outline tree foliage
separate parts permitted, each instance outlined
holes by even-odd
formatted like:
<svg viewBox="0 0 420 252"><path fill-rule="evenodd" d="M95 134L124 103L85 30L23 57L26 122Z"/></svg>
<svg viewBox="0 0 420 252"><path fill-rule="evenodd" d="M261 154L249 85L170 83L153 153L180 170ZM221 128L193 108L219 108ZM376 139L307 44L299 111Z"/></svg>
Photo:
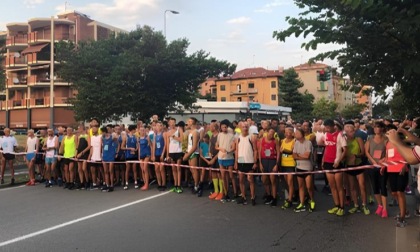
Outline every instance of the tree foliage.
<svg viewBox="0 0 420 252"><path fill-rule="evenodd" d="M397 89L393 91L393 95L391 99L388 103L391 113L391 117L395 119L400 119L400 120L404 119L407 114L411 114L412 110L412 104L408 103L405 103L405 97L401 91L402 90Z"/></svg>
<svg viewBox="0 0 420 252"><path fill-rule="evenodd" d="M336 117L336 111L338 107L338 105L336 102L328 100L324 98L322 98L318 100L313 104L313 109L312 113L313 117L317 118L326 119L332 119Z"/></svg>
<svg viewBox="0 0 420 252"><path fill-rule="evenodd" d="M419 52L420 38L420 2L409 0L394 1L390 0L295 0L296 5L303 10L298 17L287 17L286 20L290 26L284 30L274 32L273 36L283 42L289 37L302 35L308 40L301 45L307 50L316 50L320 44L331 44L342 45L341 49L333 50L319 54L312 60L337 59L343 75L350 76L352 83L358 83L372 85L377 93L386 99L385 88L396 83L400 85L404 103L408 103L420 113L420 89L417 84L420 77L420 56Z"/></svg>
<svg viewBox="0 0 420 252"><path fill-rule="evenodd" d="M361 112L366 108L366 104L362 104L356 103L355 104L347 105L344 107L340 113L342 118L348 119L352 119L359 118L362 116Z"/></svg>
<svg viewBox="0 0 420 252"><path fill-rule="evenodd" d="M384 101L382 100L377 103L373 105L372 110L373 117L378 118L385 118L390 116L390 108L388 104Z"/></svg>
<svg viewBox="0 0 420 252"><path fill-rule="evenodd" d="M98 41L81 43L77 46L63 42L57 45L57 56L61 62L60 75L65 79L72 83L77 91L75 98L69 101L73 104L77 119L82 121L94 116L102 120L119 120L122 116L130 115L134 118L148 118L155 113L161 117L169 111L174 111L182 109L192 109L192 105L195 101L199 84L209 77L226 76L231 74L236 70L236 65L211 57L208 53L201 50L188 55L187 50L190 43L185 39L180 39L167 43L163 35L147 26L143 26L127 34L120 34L116 37Z"/></svg>
<svg viewBox="0 0 420 252"><path fill-rule="evenodd" d="M312 104L314 99L313 95L306 92L303 94L298 91L298 89L304 86L303 82L300 80L298 75L294 69L291 68L284 71L284 75L283 78L279 79L279 95L280 93L279 106L292 107L292 116L294 120L298 120L311 119L311 115L307 112L312 110Z"/></svg>

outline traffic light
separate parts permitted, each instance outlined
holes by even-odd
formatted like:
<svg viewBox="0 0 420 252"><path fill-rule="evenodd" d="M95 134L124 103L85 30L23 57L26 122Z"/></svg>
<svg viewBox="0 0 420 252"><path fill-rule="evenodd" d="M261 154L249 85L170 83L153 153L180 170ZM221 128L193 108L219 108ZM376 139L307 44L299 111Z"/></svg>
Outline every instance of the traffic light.
<svg viewBox="0 0 420 252"><path fill-rule="evenodd" d="M320 81L327 81L331 79L331 71L330 71L321 70L316 72L318 73L317 80Z"/></svg>

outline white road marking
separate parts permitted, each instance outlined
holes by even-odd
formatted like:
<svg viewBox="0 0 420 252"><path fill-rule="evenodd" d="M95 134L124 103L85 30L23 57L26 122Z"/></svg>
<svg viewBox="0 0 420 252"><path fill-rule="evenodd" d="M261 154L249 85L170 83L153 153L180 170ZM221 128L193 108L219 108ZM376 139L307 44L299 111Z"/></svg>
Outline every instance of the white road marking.
<svg viewBox="0 0 420 252"><path fill-rule="evenodd" d="M26 187L25 185L21 185L21 186L12 187L8 188L0 189L0 192L5 191L16 189Z"/></svg>
<svg viewBox="0 0 420 252"><path fill-rule="evenodd" d="M142 199L131 202L123 205L105 210L97 213L76 219L51 227L35 232L25 235L6 241L0 243L0 247L2 247L21 241L53 231L70 225L75 224L82 221L96 217L125 208L129 207L133 205L137 204L153 199L163 196L170 193L170 191L169 191L162 193Z"/></svg>

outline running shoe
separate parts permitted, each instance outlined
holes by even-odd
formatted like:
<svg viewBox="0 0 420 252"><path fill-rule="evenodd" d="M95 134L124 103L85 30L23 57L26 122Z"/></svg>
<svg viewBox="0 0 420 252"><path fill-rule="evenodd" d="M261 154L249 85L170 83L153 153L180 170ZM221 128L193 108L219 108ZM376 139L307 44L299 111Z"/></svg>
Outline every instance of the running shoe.
<svg viewBox="0 0 420 252"><path fill-rule="evenodd" d="M381 216L382 215L383 207L384 206L378 205L377 210L375 212L376 215Z"/></svg>
<svg viewBox="0 0 420 252"><path fill-rule="evenodd" d="M176 192L177 188L178 187L173 187L168 191L172 192Z"/></svg>
<svg viewBox="0 0 420 252"><path fill-rule="evenodd" d="M407 226L407 222L404 220L398 220L396 226L400 228L405 228Z"/></svg>
<svg viewBox="0 0 420 252"><path fill-rule="evenodd" d="M420 212L417 208L417 211L416 209L414 214L416 217L420 217Z"/></svg>
<svg viewBox="0 0 420 252"><path fill-rule="evenodd" d="M355 212L360 212L359 206L355 206L347 211L351 214L357 213Z"/></svg>
<svg viewBox="0 0 420 252"><path fill-rule="evenodd" d="M340 216L344 216L345 212L344 209L340 208L339 208L336 213L336 215L342 217Z"/></svg>
<svg viewBox="0 0 420 252"><path fill-rule="evenodd" d="M108 187L107 186L103 186L101 189L102 192L107 192L108 191Z"/></svg>
<svg viewBox="0 0 420 252"><path fill-rule="evenodd" d="M228 196L230 195L226 195L225 198L226 202L232 202L232 199Z"/></svg>
<svg viewBox="0 0 420 252"><path fill-rule="evenodd" d="M177 187L176 192L176 193L180 194L184 192L183 191L182 187Z"/></svg>
<svg viewBox="0 0 420 252"><path fill-rule="evenodd" d="M384 218L388 218L388 214L386 209L383 209L382 212L381 217Z"/></svg>
<svg viewBox="0 0 420 252"><path fill-rule="evenodd" d="M24 185L29 186L30 186L32 181L30 180Z"/></svg>
<svg viewBox="0 0 420 252"><path fill-rule="evenodd" d="M330 214L336 214L339 209L338 207L334 207L328 210L329 215Z"/></svg>
<svg viewBox="0 0 420 252"><path fill-rule="evenodd" d="M306 211L306 206L304 204L300 203L294 210L294 212L295 212L297 213Z"/></svg>
<svg viewBox="0 0 420 252"><path fill-rule="evenodd" d="M408 184L405 190L405 193L408 195L412 195L413 193L409 185Z"/></svg>
<svg viewBox="0 0 420 252"><path fill-rule="evenodd" d="M362 206L362 210L365 215L369 215L370 213L370 211L368 207L364 205Z"/></svg>
<svg viewBox="0 0 420 252"><path fill-rule="evenodd" d="M68 190L74 190L75 188L75 184L73 183L68 183L70 184L68 188Z"/></svg>
<svg viewBox="0 0 420 252"><path fill-rule="evenodd" d="M107 188L107 192L113 192L114 191L114 187L112 186Z"/></svg>
<svg viewBox="0 0 420 252"><path fill-rule="evenodd" d="M202 197L203 191L202 187L201 189L200 187L197 193L197 197Z"/></svg>
<svg viewBox="0 0 420 252"><path fill-rule="evenodd" d="M252 199L251 200L252 206L255 206L256 204L256 199L254 198Z"/></svg>
<svg viewBox="0 0 420 252"><path fill-rule="evenodd" d="M214 199L220 194L217 192L218 193L214 192L209 196L209 199Z"/></svg>
<svg viewBox="0 0 420 252"><path fill-rule="evenodd" d="M290 201L286 200L285 200L283 205L282 208L284 210L288 208L290 208L292 203Z"/></svg>
<svg viewBox="0 0 420 252"><path fill-rule="evenodd" d="M405 218L407 219L411 217L411 216L408 210L406 210L406 213ZM399 220L400 218L400 214L398 213L394 218L395 220Z"/></svg>
<svg viewBox="0 0 420 252"><path fill-rule="evenodd" d="M266 196L266 198L264 202L265 205L271 205L272 201L273 201L273 197L271 195L267 195L269 196Z"/></svg>
<svg viewBox="0 0 420 252"><path fill-rule="evenodd" d="M246 198L243 198L243 202L242 203L243 205L247 205L248 203Z"/></svg>
<svg viewBox="0 0 420 252"><path fill-rule="evenodd" d="M369 205L373 205L374 203L374 197L371 195L369 195L368 203Z"/></svg>
<svg viewBox="0 0 420 252"><path fill-rule="evenodd" d="M46 189L47 188L53 187L52 186L52 184L48 182L45 184Z"/></svg>
<svg viewBox="0 0 420 252"><path fill-rule="evenodd" d="M311 200L310 199L309 204L310 208L309 206L309 212L313 212L315 209L315 201Z"/></svg>
<svg viewBox="0 0 420 252"><path fill-rule="evenodd" d="M223 193L219 193L215 199L217 201L219 201L223 199L224 195Z"/></svg>
<svg viewBox="0 0 420 252"><path fill-rule="evenodd" d="M237 199L236 203L239 204L244 204L245 199L241 197L238 199Z"/></svg>
<svg viewBox="0 0 420 252"><path fill-rule="evenodd" d="M142 191L146 191L150 188L147 187L149 186L145 184L144 186L139 189Z"/></svg>
<svg viewBox="0 0 420 252"><path fill-rule="evenodd" d="M126 190L128 190L129 189L128 184L126 184L123 189Z"/></svg>
<svg viewBox="0 0 420 252"><path fill-rule="evenodd" d="M271 203L270 206L272 207L276 207L277 205L277 200L278 199L274 198Z"/></svg>
<svg viewBox="0 0 420 252"><path fill-rule="evenodd" d="M139 188L139 185L137 184L135 184L134 188L137 189Z"/></svg>
<svg viewBox="0 0 420 252"><path fill-rule="evenodd" d="M227 197L228 196L223 196L221 200L220 201L220 202L225 203L227 203L228 202Z"/></svg>

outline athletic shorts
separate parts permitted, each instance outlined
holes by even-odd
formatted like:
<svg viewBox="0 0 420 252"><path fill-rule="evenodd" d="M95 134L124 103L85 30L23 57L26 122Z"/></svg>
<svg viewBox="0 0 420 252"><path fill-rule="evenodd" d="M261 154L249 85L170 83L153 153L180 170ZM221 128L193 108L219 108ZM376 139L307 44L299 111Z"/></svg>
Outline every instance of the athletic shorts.
<svg viewBox="0 0 420 252"><path fill-rule="evenodd" d="M191 160L195 158L199 157L199 154L195 153L193 153L189 158L189 160Z"/></svg>
<svg viewBox="0 0 420 252"><path fill-rule="evenodd" d="M144 155L146 156L142 156L141 155L140 160L143 160L148 157L150 158L150 155Z"/></svg>
<svg viewBox="0 0 420 252"><path fill-rule="evenodd" d="M346 171L347 174L352 176L356 176L361 174L366 170L364 169L357 169L359 170L354 170ZM347 168L357 167L357 165L353 166L349 166L351 165L347 166Z"/></svg>
<svg viewBox="0 0 420 252"><path fill-rule="evenodd" d="M163 162L163 161L160 155L159 156L155 156L155 162Z"/></svg>
<svg viewBox="0 0 420 252"><path fill-rule="evenodd" d="M243 173L247 173L251 172L253 167L254 163L238 163L238 170Z"/></svg>
<svg viewBox="0 0 420 252"><path fill-rule="evenodd" d="M225 160L221 159L218 159L218 161L219 165L225 167L234 166L234 159L229 159Z"/></svg>
<svg viewBox="0 0 420 252"><path fill-rule="evenodd" d="M329 163L325 162L323 168L324 170L328 170L341 169L341 168L340 164L339 167L335 168L333 166L334 164L333 163Z"/></svg>
<svg viewBox="0 0 420 252"><path fill-rule="evenodd" d="M305 178L310 175L311 175L313 174L305 173L303 172L309 172L308 170L304 170L296 168L297 176L301 178ZM302 174L303 173L305 174Z"/></svg>
<svg viewBox="0 0 420 252"><path fill-rule="evenodd" d="M56 163L57 159L58 158L52 157L46 157L45 160L45 164L52 165L50 164Z"/></svg>
<svg viewBox="0 0 420 252"><path fill-rule="evenodd" d="M182 159L184 155L185 154L181 152L179 153L169 153L169 157L171 158L173 162L177 162L178 160L182 160Z"/></svg>
<svg viewBox="0 0 420 252"><path fill-rule="evenodd" d="M90 163L89 161L89 166L92 167L102 167L102 161L91 161Z"/></svg>
<svg viewBox="0 0 420 252"><path fill-rule="evenodd" d="M287 173L294 173L295 171L295 167L286 167L282 166L281 168L281 172L284 173L284 172Z"/></svg>
<svg viewBox="0 0 420 252"><path fill-rule="evenodd" d="M138 156L136 155L137 156L132 156L128 158L125 159L125 161L138 161Z"/></svg>
<svg viewBox="0 0 420 252"><path fill-rule="evenodd" d="M399 173L395 173L391 172L393 173L388 173L388 177L391 189L391 192L404 192L408 184L408 178L409 180L408 172L405 172L404 175L400 175Z"/></svg>
<svg viewBox="0 0 420 252"><path fill-rule="evenodd" d="M35 156L35 153L27 153L26 156L26 160L29 162L33 160Z"/></svg>
<svg viewBox="0 0 420 252"><path fill-rule="evenodd" d="M77 159L86 160L87 160L89 156L89 153L87 153L83 154L80 158Z"/></svg>
<svg viewBox="0 0 420 252"><path fill-rule="evenodd" d="M44 164L45 162L44 153L37 153L36 156L35 160L35 164Z"/></svg>
<svg viewBox="0 0 420 252"><path fill-rule="evenodd" d="M8 153L4 153L3 155L6 161L7 160L14 160L15 159L15 155L13 154Z"/></svg>
<svg viewBox="0 0 420 252"><path fill-rule="evenodd" d="M125 161L125 153L123 152L119 152L121 153L118 153L115 159L115 161L120 161L118 162Z"/></svg>
<svg viewBox="0 0 420 252"><path fill-rule="evenodd" d="M69 165L69 164L74 162L75 161L69 158L63 158L62 160L64 165Z"/></svg>
<svg viewBox="0 0 420 252"><path fill-rule="evenodd" d="M263 171L264 173L268 173L273 171L274 166L277 164L277 160L275 159L266 159L265 158L261 159L261 160Z"/></svg>

